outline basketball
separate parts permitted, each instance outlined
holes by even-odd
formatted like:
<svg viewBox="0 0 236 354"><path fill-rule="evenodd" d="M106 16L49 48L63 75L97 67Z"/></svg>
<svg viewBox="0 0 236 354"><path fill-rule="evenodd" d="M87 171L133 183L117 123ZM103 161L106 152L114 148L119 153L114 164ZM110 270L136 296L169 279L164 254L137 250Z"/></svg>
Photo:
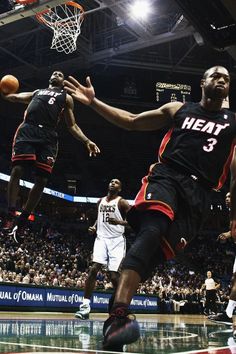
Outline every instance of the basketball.
<svg viewBox="0 0 236 354"><path fill-rule="evenodd" d="M17 78L15 76L11 75L5 75L1 80L0 85L0 89L3 94L12 94L16 92L18 90L19 86L19 82Z"/></svg>

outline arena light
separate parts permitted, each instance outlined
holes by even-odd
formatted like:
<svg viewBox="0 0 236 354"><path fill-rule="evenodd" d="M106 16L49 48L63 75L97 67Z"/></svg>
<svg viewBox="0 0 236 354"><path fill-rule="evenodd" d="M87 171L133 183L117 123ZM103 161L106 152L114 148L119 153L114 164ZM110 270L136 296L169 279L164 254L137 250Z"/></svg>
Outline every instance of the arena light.
<svg viewBox="0 0 236 354"><path fill-rule="evenodd" d="M151 7L149 2L144 0L136 0L130 7L130 12L132 16L138 19L146 19L151 11Z"/></svg>

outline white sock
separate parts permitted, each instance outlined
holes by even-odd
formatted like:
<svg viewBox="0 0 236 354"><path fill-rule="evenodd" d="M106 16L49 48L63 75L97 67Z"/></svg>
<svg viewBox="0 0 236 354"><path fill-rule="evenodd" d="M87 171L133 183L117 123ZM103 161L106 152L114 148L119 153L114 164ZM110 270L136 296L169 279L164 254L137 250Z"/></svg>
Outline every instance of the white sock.
<svg viewBox="0 0 236 354"><path fill-rule="evenodd" d="M229 300L226 310L226 313L228 317L232 318L233 312L236 305L236 301L233 300Z"/></svg>
<svg viewBox="0 0 236 354"><path fill-rule="evenodd" d="M92 300L85 298L83 298L83 305L90 305L90 301Z"/></svg>

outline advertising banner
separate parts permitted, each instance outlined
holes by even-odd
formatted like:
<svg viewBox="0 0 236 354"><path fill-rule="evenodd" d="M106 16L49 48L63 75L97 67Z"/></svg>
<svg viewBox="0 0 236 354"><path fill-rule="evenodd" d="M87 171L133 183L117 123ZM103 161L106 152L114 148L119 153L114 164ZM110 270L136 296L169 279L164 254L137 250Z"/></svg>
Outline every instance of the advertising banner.
<svg viewBox="0 0 236 354"><path fill-rule="evenodd" d="M1 285L0 296L0 306L3 307L5 306L14 308L15 307L27 307L57 308L75 308L77 309L82 302L83 298L83 291L73 289L41 287L30 287L18 285L16 286L3 284L5 285ZM137 295L132 299L131 306L131 310L140 310L146 312L158 312L158 305L157 296ZM103 292L94 292L91 299L91 306L92 310L97 310L106 311L108 306L109 300L112 294Z"/></svg>

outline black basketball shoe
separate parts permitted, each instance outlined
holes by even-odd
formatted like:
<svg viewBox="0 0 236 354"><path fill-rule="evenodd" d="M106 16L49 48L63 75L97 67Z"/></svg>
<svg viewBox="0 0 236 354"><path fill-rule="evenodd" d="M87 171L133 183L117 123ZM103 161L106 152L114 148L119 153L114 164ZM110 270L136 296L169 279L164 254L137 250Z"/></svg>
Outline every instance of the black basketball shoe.
<svg viewBox="0 0 236 354"><path fill-rule="evenodd" d="M103 348L107 350L121 350L125 344L129 344L135 342L140 336L140 329L138 323L135 318L135 316L130 313L127 308L120 306L117 304L114 309L112 309L110 316L105 322L103 328L103 333L104 337Z"/></svg>

